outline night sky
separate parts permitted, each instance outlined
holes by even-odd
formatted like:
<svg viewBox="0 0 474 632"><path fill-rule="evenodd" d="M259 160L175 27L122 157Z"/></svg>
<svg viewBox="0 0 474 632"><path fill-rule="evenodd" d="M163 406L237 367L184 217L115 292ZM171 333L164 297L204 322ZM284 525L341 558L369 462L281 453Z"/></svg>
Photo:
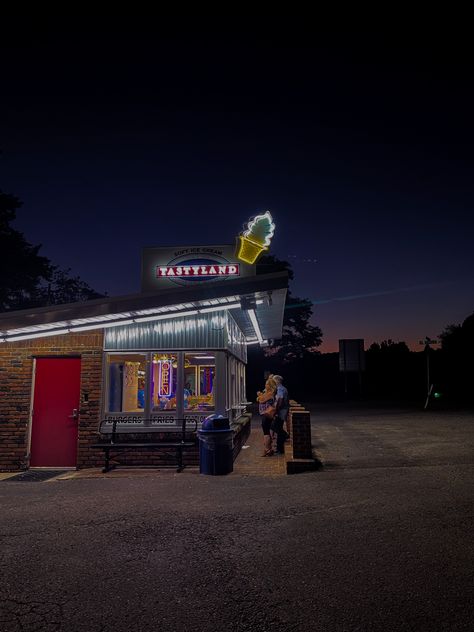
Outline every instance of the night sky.
<svg viewBox="0 0 474 632"><path fill-rule="evenodd" d="M316 303L314 322L324 330L323 352L336 350L338 338L365 338L366 345L389 338L406 341L415 350L423 337L438 335L447 324L460 322L474 310L473 117L472 69L467 45L437 37L429 41L347 39L341 35L323 38L308 34L268 32L193 33L164 27L155 30L131 27L108 30L16 32L1 45L0 189L18 196L25 202L15 225L55 263L70 268L97 290L116 295L139 292L141 247L145 246L232 243L248 216L269 208L278 226L271 252L293 264L295 276L291 291Z"/></svg>

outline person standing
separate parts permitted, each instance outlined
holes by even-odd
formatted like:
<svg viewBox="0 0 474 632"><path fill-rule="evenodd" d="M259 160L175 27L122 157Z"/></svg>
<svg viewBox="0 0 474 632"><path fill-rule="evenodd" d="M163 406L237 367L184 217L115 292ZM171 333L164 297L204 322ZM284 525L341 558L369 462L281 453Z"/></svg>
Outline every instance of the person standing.
<svg viewBox="0 0 474 632"><path fill-rule="evenodd" d="M264 450L262 456L271 456L275 453L272 448L271 427L275 414L275 398L277 387L276 383L272 376L270 376L265 383L265 389L263 392L259 391L257 393L257 400L259 404L259 414L261 415L264 446Z"/></svg>
<svg viewBox="0 0 474 632"><path fill-rule="evenodd" d="M284 429L283 426L287 419L289 411L289 402L288 391L284 385L282 376L278 375L273 375L273 380L275 381L276 385L275 405L276 411L275 417L273 423L273 428L277 435L276 446L276 454L284 454L284 445L287 437L287 433Z"/></svg>

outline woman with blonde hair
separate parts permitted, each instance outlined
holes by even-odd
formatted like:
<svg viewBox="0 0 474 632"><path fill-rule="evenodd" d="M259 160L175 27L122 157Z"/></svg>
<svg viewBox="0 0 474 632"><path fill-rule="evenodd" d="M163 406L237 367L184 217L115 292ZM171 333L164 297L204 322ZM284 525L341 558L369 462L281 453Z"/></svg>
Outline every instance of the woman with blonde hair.
<svg viewBox="0 0 474 632"><path fill-rule="evenodd" d="M277 389L277 385L271 374L265 384L265 389L263 392L259 391L257 393L257 401L259 404L259 412L261 416L264 444L264 451L262 456L272 456L274 453L272 448L271 427L272 421L276 411L275 402L275 398Z"/></svg>

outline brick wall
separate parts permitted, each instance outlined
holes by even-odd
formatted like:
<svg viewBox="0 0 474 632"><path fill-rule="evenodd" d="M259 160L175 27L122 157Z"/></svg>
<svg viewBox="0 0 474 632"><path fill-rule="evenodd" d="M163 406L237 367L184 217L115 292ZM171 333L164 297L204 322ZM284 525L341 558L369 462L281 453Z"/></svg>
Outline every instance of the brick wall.
<svg viewBox="0 0 474 632"><path fill-rule="evenodd" d="M34 357L69 356L73 355L81 357L81 397L78 439L78 467L92 467L103 463L101 453L91 450L88 446L97 439L101 400L103 332L85 332L10 343L0 343L0 471L22 470L28 468L28 443L29 421ZM88 401L83 397L86 393L88 397Z"/></svg>
<svg viewBox="0 0 474 632"><path fill-rule="evenodd" d="M251 421L252 417L251 413L246 413L241 416L238 421L233 424L232 426L234 430L233 445L233 460L235 461L243 446L248 438L250 434L251 426Z"/></svg>
<svg viewBox="0 0 474 632"><path fill-rule="evenodd" d="M287 425L288 431L291 436L293 451L293 459L312 459L311 432L311 427L310 412L295 403L291 405Z"/></svg>
<svg viewBox="0 0 474 632"><path fill-rule="evenodd" d="M80 413L78 428L78 451L77 468L102 467L104 463L103 451L90 449L90 445L97 442L99 438L98 431L101 407L102 388L103 332L98 331L47 337L39 339L0 344L0 471L13 471L27 469L29 465L28 445L29 417L32 392L33 362L35 357L81 356ZM134 451L128 454L120 453L116 461L128 464L159 466L168 461L162 452L142 452ZM183 462L187 465L199 465L199 449L197 445L183 454ZM237 454L249 431L250 424L246 424L235 436L235 450Z"/></svg>

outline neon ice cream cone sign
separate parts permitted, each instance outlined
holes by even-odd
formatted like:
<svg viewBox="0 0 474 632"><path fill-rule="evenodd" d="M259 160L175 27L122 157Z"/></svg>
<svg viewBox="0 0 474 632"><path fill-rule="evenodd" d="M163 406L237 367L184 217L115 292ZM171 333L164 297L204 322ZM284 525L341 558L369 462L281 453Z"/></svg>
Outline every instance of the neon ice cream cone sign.
<svg viewBox="0 0 474 632"><path fill-rule="evenodd" d="M242 261L253 265L263 251L268 250L275 230L275 226L270 211L264 213L256 216L248 222L247 227L239 237L239 243L237 253L237 257Z"/></svg>

